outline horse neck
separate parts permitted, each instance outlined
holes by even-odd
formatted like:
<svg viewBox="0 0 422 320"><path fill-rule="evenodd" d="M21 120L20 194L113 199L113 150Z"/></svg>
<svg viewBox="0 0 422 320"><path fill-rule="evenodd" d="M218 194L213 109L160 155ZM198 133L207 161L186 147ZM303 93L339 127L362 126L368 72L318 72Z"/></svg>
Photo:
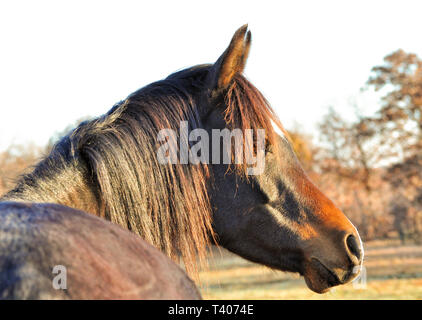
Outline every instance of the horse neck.
<svg viewBox="0 0 422 320"><path fill-rule="evenodd" d="M51 155L36 166L32 173L22 176L16 187L0 198L0 201L14 201L25 202L54 203L63 205L91 213L100 216L102 212L96 185L92 179L86 164L80 159L73 160L69 163L64 162L63 159L56 159Z"/></svg>

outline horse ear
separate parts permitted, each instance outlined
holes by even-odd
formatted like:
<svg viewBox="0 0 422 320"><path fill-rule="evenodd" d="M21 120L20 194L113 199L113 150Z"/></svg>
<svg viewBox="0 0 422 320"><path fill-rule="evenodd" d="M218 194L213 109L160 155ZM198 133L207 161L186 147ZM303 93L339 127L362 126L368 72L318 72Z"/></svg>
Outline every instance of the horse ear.
<svg viewBox="0 0 422 320"><path fill-rule="evenodd" d="M236 73L241 73L244 69L249 52L251 41L251 32L247 31L248 25L246 24L238 29L233 36L230 44L214 65L213 79L212 83L213 89L225 89L229 85Z"/></svg>

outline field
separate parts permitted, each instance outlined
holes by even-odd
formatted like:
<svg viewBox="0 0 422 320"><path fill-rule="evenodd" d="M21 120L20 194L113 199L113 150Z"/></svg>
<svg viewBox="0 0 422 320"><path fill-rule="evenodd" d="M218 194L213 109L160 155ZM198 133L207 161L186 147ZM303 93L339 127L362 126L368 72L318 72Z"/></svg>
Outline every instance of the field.
<svg viewBox="0 0 422 320"><path fill-rule="evenodd" d="M270 269L247 261L224 250L214 250L209 259L209 269L200 273L200 285L202 294L205 299L347 299L422 299L422 246L413 244L401 245L396 241L374 241L365 244L365 256L364 265L366 272L366 282L364 275L352 283L333 289L328 293L322 295L314 293L307 288L303 278L293 274L270 270Z"/></svg>

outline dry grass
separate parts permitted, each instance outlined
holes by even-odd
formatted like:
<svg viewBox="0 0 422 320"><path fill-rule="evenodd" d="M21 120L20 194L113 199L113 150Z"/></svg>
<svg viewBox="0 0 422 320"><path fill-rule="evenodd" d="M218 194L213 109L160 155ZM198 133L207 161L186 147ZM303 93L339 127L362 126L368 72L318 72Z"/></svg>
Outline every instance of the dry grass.
<svg viewBox="0 0 422 320"><path fill-rule="evenodd" d="M366 287L361 280L343 286L337 287L327 294L321 295L312 292L307 288L303 279L297 275L275 271L247 261L224 250L214 251L213 256L210 260L210 269L200 273L202 295L206 299L337 299L422 299L422 246L412 245L401 246L397 241L378 241L365 244L366 251L364 264L366 271Z"/></svg>

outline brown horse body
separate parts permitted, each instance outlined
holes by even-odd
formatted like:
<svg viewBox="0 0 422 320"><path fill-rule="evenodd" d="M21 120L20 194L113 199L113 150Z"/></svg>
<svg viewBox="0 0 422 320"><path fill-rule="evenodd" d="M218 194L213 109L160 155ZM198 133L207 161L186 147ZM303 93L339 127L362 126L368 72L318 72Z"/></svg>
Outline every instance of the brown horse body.
<svg viewBox="0 0 422 320"><path fill-rule="evenodd" d="M155 248L136 235L112 223L81 211L55 204L11 203L5 202L0 204L0 288L0 299L200 299L200 295L194 283L187 276L183 270ZM55 288L53 284L55 277L60 276L59 272L53 273L55 266L64 266L66 273L64 279L66 286Z"/></svg>

